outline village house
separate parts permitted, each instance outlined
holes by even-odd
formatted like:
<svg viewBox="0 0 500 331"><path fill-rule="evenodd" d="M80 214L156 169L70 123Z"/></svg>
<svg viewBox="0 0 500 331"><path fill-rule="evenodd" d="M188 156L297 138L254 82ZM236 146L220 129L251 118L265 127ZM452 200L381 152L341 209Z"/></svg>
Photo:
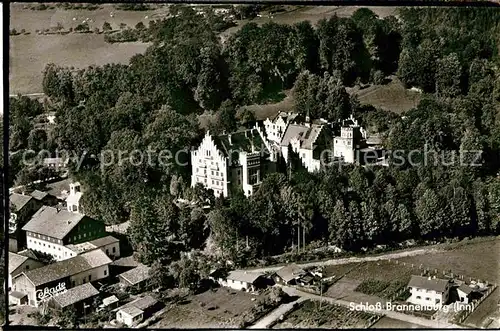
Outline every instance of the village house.
<svg viewBox="0 0 500 331"><path fill-rule="evenodd" d="M31 196L41 204L43 205L52 206L56 206L59 202L57 198L46 192L43 192L39 190L35 190L29 194Z"/></svg>
<svg viewBox="0 0 500 331"><path fill-rule="evenodd" d="M276 271L272 278L277 284L306 286L312 284L314 280L314 276L312 274L301 268L295 264L290 264Z"/></svg>
<svg viewBox="0 0 500 331"><path fill-rule="evenodd" d="M118 276L121 285L125 288L133 288L137 290L144 288L147 284L147 282L151 277L149 273L150 267L140 264L138 266L130 270L120 274Z"/></svg>
<svg viewBox="0 0 500 331"><path fill-rule="evenodd" d="M77 254L81 254L95 249L99 249L106 253L112 260L114 260L120 257L120 243L118 239L110 235L103 237L99 238L86 242L78 244L70 244L66 245L66 248L69 249Z"/></svg>
<svg viewBox="0 0 500 331"><path fill-rule="evenodd" d="M63 310L67 309L74 308L77 314L81 315L85 313L89 313L93 303L94 299L99 295L99 291L90 283L87 283L71 288L60 294L51 298L49 301L49 307L54 308L57 310Z"/></svg>
<svg viewBox="0 0 500 331"><path fill-rule="evenodd" d="M463 283L457 287L458 299L459 303L467 304L472 300L474 292L475 292L473 288Z"/></svg>
<svg viewBox="0 0 500 331"><path fill-rule="evenodd" d="M56 170L62 170L67 169L68 164L69 160L66 158L62 158L58 157L56 158L44 158L43 161L42 160L44 166L55 169Z"/></svg>
<svg viewBox="0 0 500 331"><path fill-rule="evenodd" d="M103 299L101 304L98 308L98 311L105 309L112 309L117 308L119 303L119 299L114 295L112 295Z"/></svg>
<svg viewBox="0 0 500 331"><path fill-rule="evenodd" d="M35 213L35 212L41 208L43 204L31 196L17 193L11 193L9 198L11 206L10 218L9 219L9 251L13 252L17 252L23 248L26 244L26 237L22 229L22 228L30 219Z"/></svg>
<svg viewBox="0 0 500 331"><path fill-rule="evenodd" d="M73 257L78 254L66 246L70 244L74 245L90 241L107 236L104 223L93 219L83 214L71 212L57 208L48 206L44 206L37 211L26 225L22 229L26 234L27 248L51 255L58 261Z"/></svg>
<svg viewBox="0 0 500 331"><path fill-rule="evenodd" d="M259 188L263 178L268 173L275 172L277 155L272 150L261 129L256 125L253 129L215 136L211 135L208 131L199 147L191 153L192 173L191 184L192 188L199 183L205 187L213 190L215 196L230 196L232 190L242 190L246 196L250 196Z"/></svg>
<svg viewBox="0 0 500 331"><path fill-rule="evenodd" d="M272 121L268 118L263 122L267 138L270 142L275 144L279 146L282 140L286 130L287 126L295 120L298 115L299 114L293 113L280 112Z"/></svg>
<svg viewBox="0 0 500 331"><path fill-rule="evenodd" d="M408 285L411 295L407 301L414 304L424 306L435 308L439 308L448 303L450 289L453 284L451 280L440 279L435 277L429 277L413 275L412 276Z"/></svg>
<svg viewBox="0 0 500 331"><path fill-rule="evenodd" d="M149 318L154 312L158 311L161 305L158 301L151 296L148 295L137 299L120 307L115 309L116 313L116 320L130 327L137 325L145 319Z"/></svg>
<svg viewBox="0 0 500 331"><path fill-rule="evenodd" d="M100 250L94 250L65 260L32 270L23 271L12 279L12 291L24 294L23 302L31 306L38 307L41 302L49 300L50 298L67 290L86 283L98 281L109 277L109 265L112 261Z"/></svg>
<svg viewBox="0 0 500 331"><path fill-rule="evenodd" d="M8 267L8 289L10 290L12 283L12 279L16 276L22 272L35 269L44 266L44 264L38 260L25 256L11 252L8 252L8 259L9 260Z"/></svg>
<svg viewBox="0 0 500 331"><path fill-rule="evenodd" d="M266 281L264 278L264 274L256 272L252 272L240 270L236 270L225 273L219 271L221 270L217 270L211 273L210 278L221 286L228 287L237 290L242 290L246 291L253 292L266 287Z"/></svg>

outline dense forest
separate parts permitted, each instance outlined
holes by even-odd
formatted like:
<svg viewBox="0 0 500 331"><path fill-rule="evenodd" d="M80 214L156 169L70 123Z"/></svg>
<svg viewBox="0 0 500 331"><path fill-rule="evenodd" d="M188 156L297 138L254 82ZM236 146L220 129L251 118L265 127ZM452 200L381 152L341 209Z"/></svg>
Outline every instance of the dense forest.
<svg viewBox="0 0 500 331"><path fill-rule="evenodd" d="M85 213L110 224L131 220L129 235L142 260L148 264L158 261L168 262L180 259L180 252L203 248L208 244L215 251L241 265L258 258L279 254L312 242L330 243L351 252L383 245L394 245L407 239L428 240L500 233L500 181L498 176L500 148L500 81L499 60L500 12L493 8L402 8L398 15L380 19L368 9L358 9L351 18L332 17L313 26L308 21L290 25L248 23L226 40L220 40L214 21L196 15L190 8L178 7L177 16L151 23L145 30L153 44L145 53L134 56L128 65L115 64L78 69L47 65L44 72L43 88L51 103L42 104L24 97L10 99L10 142L12 175L11 183L21 184L51 175L42 167L24 168L20 159L23 150L64 149L86 156L81 168L72 167L71 177L80 180L86 191L82 198ZM433 162L376 167L345 166L328 168L316 173L295 170L272 174L265 178L259 191L249 199L238 193L230 199L217 198L201 187L190 188L190 167L160 165L156 162L138 165L131 162L102 166L98 157L103 150L109 157L124 150L181 150L198 144L203 136L197 117L204 112L213 111L219 119L210 129L216 131L233 130L250 119L235 119L236 109L243 105L272 102L284 89L293 90L296 112L337 121L353 113L367 125L375 125L384 137L384 143L388 150L404 150L403 159L409 158L408 152L426 147L447 159L463 150L481 150L482 167L475 167ZM415 87L424 90L422 101L402 117L370 106L363 106L344 89L361 84L382 84L389 75L396 75L408 88ZM57 127L48 133L33 124L43 111L55 111ZM177 197L200 202L196 207L173 204ZM212 207L208 211L201 206L208 201Z"/></svg>

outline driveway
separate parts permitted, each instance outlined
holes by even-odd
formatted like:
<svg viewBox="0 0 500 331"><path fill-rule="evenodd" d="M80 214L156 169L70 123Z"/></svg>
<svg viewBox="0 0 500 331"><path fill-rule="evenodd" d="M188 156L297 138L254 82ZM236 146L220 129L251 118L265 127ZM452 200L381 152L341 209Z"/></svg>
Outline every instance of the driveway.
<svg viewBox="0 0 500 331"><path fill-rule="evenodd" d="M428 253L437 252L438 250L434 248L421 248L423 249L418 249L394 253L391 253L374 256L360 257L355 257L335 259L324 261L312 262L297 264L299 267L305 268L319 266L339 265L341 264L356 263L372 261L386 260L391 259L395 259L412 256L428 254ZM263 273L269 271L276 271L284 267L282 266L270 266L268 267L259 268L251 269L247 269L248 272L256 272Z"/></svg>
<svg viewBox="0 0 500 331"><path fill-rule="evenodd" d="M248 328L251 329L266 329L268 328L283 315L292 310L296 304L306 300L307 298L301 296L298 300L285 304L281 305L258 321L253 325Z"/></svg>

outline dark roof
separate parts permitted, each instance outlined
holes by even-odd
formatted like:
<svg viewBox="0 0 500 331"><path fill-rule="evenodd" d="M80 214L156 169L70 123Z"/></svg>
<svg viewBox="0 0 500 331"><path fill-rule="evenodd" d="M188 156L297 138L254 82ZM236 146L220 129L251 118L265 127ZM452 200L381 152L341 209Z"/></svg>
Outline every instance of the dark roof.
<svg viewBox="0 0 500 331"><path fill-rule="evenodd" d="M309 149L313 149L313 145L320 134L323 127L323 125L315 124L308 125L289 124L286 129L281 142L280 146L288 146L293 138L297 138L301 143L301 148Z"/></svg>
<svg viewBox="0 0 500 331"><path fill-rule="evenodd" d="M420 276L412 275L412 276L408 285L408 287L413 287L426 289L433 290L439 292L444 292L446 288L449 283L449 280L447 280L436 278L432 278Z"/></svg>
<svg viewBox="0 0 500 331"><path fill-rule="evenodd" d="M76 213L65 210L60 210L54 207L44 206L35 213L31 219L22 229L22 230L36 233L49 236L58 239L63 239L85 216L84 214Z"/></svg>
<svg viewBox="0 0 500 331"><path fill-rule="evenodd" d="M263 274L256 272L252 272L239 270L235 270L228 273L230 274L227 277L227 279L239 281L252 284L260 277L264 275Z"/></svg>
<svg viewBox="0 0 500 331"><path fill-rule="evenodd" d="M212 137L217 147L226 157L229 156L230 151L243 151L249 153L255 152L258 153L263 149L267 151L267 149L261 136L257 129L249 129L228 134L219 135L219 136Z"/></svg>
<svg viewBox="0 0 500 331"><path fill-rule="evenodd" d="M463 292L467 295L473 292L475 290L469 286L465 285L467 284L462 283L458 288L458 290L462 291Z"/></svg>
<svg viewBox="0 0 500 331"><path fill-rule="evenodd" d="M120 307L116 310L121 310L126 309L130 307L134 307L141 310L145 310L153 306L159 302L151 296L147 295L146 296L139 298Z"/></svg>
<svg viewBox="0 0 500 331"><path fill-rule="evenodd" d="M44 199L44 198L48 196L48 193L37 190L35 190L29 194L36 199L40 201Z"/></svg>
<svg viewBox="0 0 500 331"><path fill-rule="evenodd" d="M15 206L15 210L18 211L20 211L32 198L32 196L15 193L11 193L9 198L12 205L13 204Z"/></svg>
<svg viewBox="0 0 500 331"><path fill-rule="evenodd" d="M112 262L102 250L94 250L83 254L39 268L23 272L23 274L37 286L77 274L81 272L96 268L103 265L109 264Z"/></svg>
<svg viewBox="0 0 500 331"><path fill-rule="evenodd" d="M69 193L69 188L70 190L69 184L72 183L72 180L68 178L68 179L61 180L59 181L46 184L47 189L47 193L51 195L59 198L63 197L63 196L62 192L65 191Z"/></svg>
<svg viewBox="0 0 500 331"><path fill-rule="evenodd" d="M104 237L100 238L90 241L90 245L91 244L97 247L101 247L114 243L119 242L119 239L109 235L109 236Z"/></svg>
<svg viewBox="0 0 500 331"><path fill-rule="evenodd" d="M126 281L131 285L134 285L139 283L150 278L149 272L150 268L142 264L141 264L135 268L125 272L119 275L118 276Z"/></svg>
<svg viewBox="0 0 500 331"><path fill-rule="evenodd" d="M112 262L113 267L114 266L123 267L136 267L140 265L140 263L135 260L133 256L126 256L128 257L123 257Z"/></svg>
<svg viewBox="0 0 500 331"><path fill-rule="evenodd" d="M28 257L20 255L15 253L9 252L8 257L8 270L9 274L13 273L14 271L20 267L23 263L29 259Z"/></svg>
<svg viewBox="0 0 500 331"><path fill-rule="evenodd" d="M54 299L62 308L92 297L99 295L99 291L90 283L87 283L80 285L70 289L54 297Z"/></svg>
<svg viewBox="0 0 500 331"><path fill-rule="evenodd" d="M27 257L34 260L39 261L40 259L34 251L30 249L26 249L24 250L19 252L16 254L21 255Z"/></svg>
<svg viewBox="0 0 500 331"><path fill-rule="evenodd" d="M286 282L305 276L307 273L305 270L299 267L295 264L291 264L289 265L284 267L275 272L280 277Z"/></svg>

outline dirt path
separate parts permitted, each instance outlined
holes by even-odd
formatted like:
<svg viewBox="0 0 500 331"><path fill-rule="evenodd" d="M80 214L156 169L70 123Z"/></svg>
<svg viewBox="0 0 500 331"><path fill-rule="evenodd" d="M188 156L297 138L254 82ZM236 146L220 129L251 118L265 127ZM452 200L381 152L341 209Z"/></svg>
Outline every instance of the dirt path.
<svg viewBox="0 0 500 331"><path fill-rule="evenodd" d="M461 329L460 326L449 323L442 321L429 320L424 318L418 317L397 312L392 310L388 310L383 307L376 312L390 318L407 322L420 325L426 328L452 328ZM351 302L343 300L326 297L322 297L314 294L303 292L293 288L285 286L282 286L283 290L290 295L299 296L302 298L308 298L314 300L322 300L331 303L348 307L351 308ZM363 307L363 311L372 312L367 309Z"/></svg>
<svg viewBox="0 0 500 331"><path fill-rule="evenodd" d="M341 264L356 263L382 260L395 259L412 256L438 252L439 250L435 248L422 248L413 250L394 253L389 253L375 256L359 257L344 258L327 260L328 261L321 261L296 264L303 268L318 266L340 265ZM249 269L246 271L253 272L258 272L277 271L284 266L270 266L268 267L259 268L253 269Z"/></svg>
<svg viewBox="0 0 500 331"><path fill-rule="evenodd" d="M296 304L306 300L308 298L302 297L296 301L281 305L277 308L271 312L249 327L249 329L267 329L277 320L283 315L292 310Z"/></svg>

